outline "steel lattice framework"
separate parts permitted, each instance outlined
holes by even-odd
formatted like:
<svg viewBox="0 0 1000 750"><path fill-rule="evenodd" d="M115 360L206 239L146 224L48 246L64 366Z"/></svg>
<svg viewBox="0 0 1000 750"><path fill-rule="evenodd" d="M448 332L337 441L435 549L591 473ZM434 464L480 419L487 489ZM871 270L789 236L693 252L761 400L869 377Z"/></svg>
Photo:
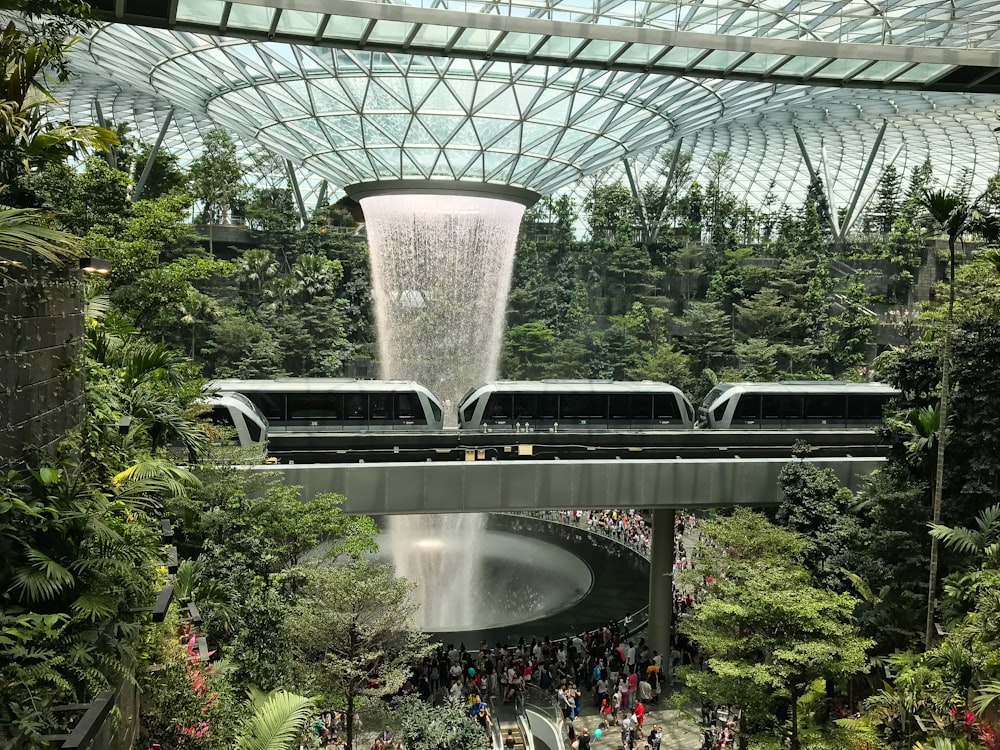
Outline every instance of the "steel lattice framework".
<svg viewBox="0 0 1000 750"><path fill-rule="evenodd" d="M769 193L780 202L801 194L813 173L824 180L834 205L862 204L889 162L904 172L931 157L938 177L953 182L967 172L977 188L1000 168L995 128L1000 125L1000 7L992 0L782 0L639 2L632 0L557 0L369 2L365 0L103 0L97 4L109 21L74 50L77 78L62 92L70 117L86 118L96 99L115 120L133 122L144 139L152 141L171 110L174 117L165 142L172 151L196 153L204 130L219 126L295 165L297 176L313 188L326 179L332 190L353 183L405 179L459 181L525 188L544 194L573 186L586 176L631 165L639 179L656 179L677 147L690 152L696 178L714 152L729 151L731 188L757 204Z"/></svg>

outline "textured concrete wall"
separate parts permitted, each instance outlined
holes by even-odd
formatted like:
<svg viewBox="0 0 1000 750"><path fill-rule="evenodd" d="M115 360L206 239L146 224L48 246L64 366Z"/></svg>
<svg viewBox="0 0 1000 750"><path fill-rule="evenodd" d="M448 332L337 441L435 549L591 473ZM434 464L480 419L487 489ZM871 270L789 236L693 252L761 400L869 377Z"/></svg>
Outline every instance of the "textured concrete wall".
<svg viewBox="0 0 1000 750"><path fill-rule="evenodd" d="M49 452L67 432L79 426L84 413L83 378L80 369L84 328L81 273L74 263L71 267L57 268L39 264L34 268L7 268L0 280L0 465L10 465L34 448Z"/></svg>

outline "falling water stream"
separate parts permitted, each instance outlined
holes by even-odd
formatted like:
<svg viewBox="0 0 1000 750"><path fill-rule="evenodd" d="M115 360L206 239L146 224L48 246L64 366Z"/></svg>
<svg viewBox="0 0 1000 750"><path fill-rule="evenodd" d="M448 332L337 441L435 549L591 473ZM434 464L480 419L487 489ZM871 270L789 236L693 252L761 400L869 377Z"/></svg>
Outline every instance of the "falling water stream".
<svg viewBox="0 0 1000 750"><path fill-rule="evenodd" d="M455 426L457 404L470 387L496 378L518 229L525 208L522 204L501 199L458 195L402 194L362 197L370 254L382 378L415 380L430 388L444 405L446 425ZM417 581L418 621L425 630L473 628L476 614L468 582L479 580L480 562L477 552L485 522L483 514L457 514L390 517L387 535L397 573Z"/></svg>

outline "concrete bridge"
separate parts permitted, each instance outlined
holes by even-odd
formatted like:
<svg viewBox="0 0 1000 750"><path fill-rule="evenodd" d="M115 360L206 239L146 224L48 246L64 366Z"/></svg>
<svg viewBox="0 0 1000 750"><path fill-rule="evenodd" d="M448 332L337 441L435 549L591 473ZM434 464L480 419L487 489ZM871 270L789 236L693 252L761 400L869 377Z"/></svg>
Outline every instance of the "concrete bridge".
<svg viewBox="0 0 1000 750"><path fill-rule="evenodd" d="M800 461L833 470L844 485L857 491L867 476L885 460L879 457L844 457L805 458L775 457L739 457L609 460L575 460L463 461L408 463L299 464L249 467L250 471L277 471L284 475L288 483L303 487L303 500L325 492L342 493L347 499L344 509L350 514L377 515L469 512L499 512L556 509L601 509L611 507L666 509L681 508L695 509L734 505L767 506L781 502L778 477L783 465Z"/></svg>
<svg viewBox="0 0 1000 750"><path fill-rule="evenodd" d="M867 476L885 461L882 457L825 456L820 458L758 457L741 458L725 451L713 458L510 461L475 460L410 463L291 464L247 467L252 471L276 471L282 473L288 483L302 486L305 501L325 492L339 492L346 497L345 511L352 514L380 515L434 513L523 511L555 509L653 508L647 642L669 662L672 622L672 571L674 559L674 520L676 508L694 509L736 505L760 506L775 505L781 501L778 477L782 467L796 461L833 469L842 483L853 490L859 489Z"/></svg>

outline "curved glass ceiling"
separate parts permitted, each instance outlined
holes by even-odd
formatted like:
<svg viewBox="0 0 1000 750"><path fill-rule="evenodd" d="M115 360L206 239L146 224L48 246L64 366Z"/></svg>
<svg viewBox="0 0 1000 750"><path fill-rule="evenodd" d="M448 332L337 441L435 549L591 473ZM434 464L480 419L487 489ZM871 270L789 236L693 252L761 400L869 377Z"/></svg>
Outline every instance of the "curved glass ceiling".
<svg viewBox="0 0 1000 750"><path fill-rule="evenodd" d="M325 178L332 189L355 183L404 179L443 180L516 186L547 194L599 173L624 174L622 164L629 161L641 179L658 179L663 161L678 147L691 152L695 178L717 150L731 153L731 187L754 203L800 196L813 173L825 180L835 206L863 202L889 162L905 172L930 156L940 177L954 182L967 169L977 187L998 170L1000 93L1000 7L992 0L918 0L637 2L617 0L511 0L503 3L432 0L392 3L346 0L157 1L103 0L105 16L177 27L172 29L107 24L74 49L75 79L62 91L72 113L98 99L118 122L130 107L144 140L152 141L168 110L176 111L166 146L197 151L200 131L218 125L292 163L314 183ZM215 30L215 36L181 29Z"/></svg>

